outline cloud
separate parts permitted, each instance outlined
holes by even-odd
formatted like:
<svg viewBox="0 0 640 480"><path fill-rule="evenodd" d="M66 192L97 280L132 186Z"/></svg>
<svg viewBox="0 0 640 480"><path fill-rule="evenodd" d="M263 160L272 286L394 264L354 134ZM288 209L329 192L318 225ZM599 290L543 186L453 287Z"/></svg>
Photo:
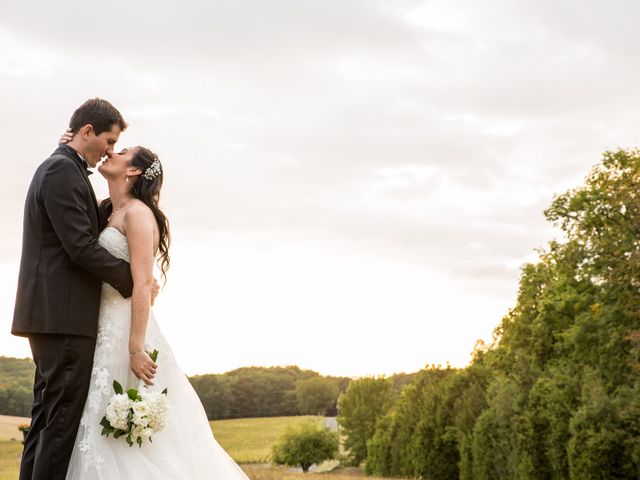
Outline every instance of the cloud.
<svg viewBox="0 0 640 480"><path fill-rule="evenodd" d="M640 35L635 22L640 4L627 0L612 5L594 1L542 2L410 0L395 2L348 1L184 1L178 5L148 0L89 8L75 0L22 2L7 0L0 3L0 97L5 138L0 164L11 176L0 191L7 234L0 244L0 260L15 260L18 251L23 197L35 166L52 151L73 110L87 98L98 96L111 100L131 123L120 144L144 144L160 154L166 173L163 201L180 242L180 231L208 237L268 238L273 242L348 255L358 252L421 269L469 289L470 295L501 297L500 307L513 301L519 263L558 233L541 214L556 193L580 183L604 149L636 146L639 63L634 50ZM108 194L98 174L92 178L101 196ZM488 318L487 330L499 320Z"/></svg>

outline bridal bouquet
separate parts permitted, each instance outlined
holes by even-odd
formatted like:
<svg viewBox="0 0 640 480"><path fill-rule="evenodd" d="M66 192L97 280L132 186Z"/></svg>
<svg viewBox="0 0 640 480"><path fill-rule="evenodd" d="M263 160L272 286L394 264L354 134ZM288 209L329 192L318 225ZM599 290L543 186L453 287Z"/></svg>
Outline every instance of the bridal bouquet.
<svg viewBox="0 0 640 480"><path fill-rule="evenodd" d="M125 394L120 383L114 380L113 386L115 393L107 404L106 413L99 424L103 427L101 435L108 436L112 433L115 439L125 436L125 440L131 447L135 442L141 448L143 440L147 439L152 442L151 435L158 432L164 428L167 412L167 389L165 388L161 393L131 388ZM155 350L151 352L147 352L155 362L159 351Z"/></svg>

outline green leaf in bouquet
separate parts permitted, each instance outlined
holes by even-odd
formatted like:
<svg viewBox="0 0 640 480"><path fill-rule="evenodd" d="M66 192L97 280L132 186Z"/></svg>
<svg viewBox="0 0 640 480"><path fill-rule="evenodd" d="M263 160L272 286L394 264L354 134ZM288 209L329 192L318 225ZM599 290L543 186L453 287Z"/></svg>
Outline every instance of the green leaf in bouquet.
<svg viewBox="0 0 640 480"><path fill-rule="evenodd" d="M140 437L139 436L136 440L139 447L140 449L142 445L142 438Z"/></svg>
<svg viewBox="0 0 640 480"><path fill-rule="evenodd" d="M113 384L113 388L116 394L121 394L123 393L123 389L120 383L115 380L114 380Z"/></svg>
<svg viewBox="0 0 640 480"><path fill-rule="evenodd" d="M141 400L141 398L138 393L138 390L132 388L127 391L128 398L132 400L132 401Z"/></svg>
<svg viewBox="0 0 640 480"><path fill-rule="evenodd" d="M148 351L146 352L150 357L155 363L157 360L157 358L159 353L157 349L155 349L151 352Z"/></svg>
<svg viewBox="0 0 640 480"><path fill-rule="evenodd" d="M131 438L131 434L127 435L126 439L125 439L127 443L130 447L133 445L133 442Z"/></svg>
<svg viewBox="0 0 640 480"><path fill-rule="evenodd" d="M128 433L124 430L120 429L116 429L113 435L116 439L122 436L126 433Z"/></svg>
<svg viewBox="0 0 640 480"><path fill-rule="evenodd" d="M112 427L110 423L107 419L105 415L101 420L100 425L103 426L103 427L101 431L101 435L104 435L108 437L108 436L116 430Z"/></svg>

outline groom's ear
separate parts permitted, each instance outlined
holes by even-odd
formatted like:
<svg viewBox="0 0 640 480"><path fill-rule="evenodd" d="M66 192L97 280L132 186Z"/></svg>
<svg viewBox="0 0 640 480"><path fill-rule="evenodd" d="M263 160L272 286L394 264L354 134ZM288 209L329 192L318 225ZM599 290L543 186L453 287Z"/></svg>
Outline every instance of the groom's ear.
<svg viewBox="0 0 640 480"><path fill-rule="evenodd" d="M78 130L77 135L82 138L87 138L93 134L94 136L94 129L92 125L91 124L87 124L83 126Z"/></svg>

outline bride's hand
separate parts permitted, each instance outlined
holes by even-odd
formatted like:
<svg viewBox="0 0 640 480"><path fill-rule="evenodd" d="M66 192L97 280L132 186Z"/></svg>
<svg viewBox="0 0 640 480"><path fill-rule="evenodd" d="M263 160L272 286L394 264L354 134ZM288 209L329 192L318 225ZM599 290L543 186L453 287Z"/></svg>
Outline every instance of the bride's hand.
<svg viewBox="0 0 640 480"><path fill-rule="evenodd" d="M68 128L62 135L59 140L58 143L60 145L65 144L72 140L74 133L73 133L71 128Z"/></svg>
<svg viewBox="0 0 640 480"><path fill-rule="evenodd" d="M143 349L130 354L130 367L136 377L144 381L148 385L153 385L152 381L156 373L157 365Z"/></svg>

